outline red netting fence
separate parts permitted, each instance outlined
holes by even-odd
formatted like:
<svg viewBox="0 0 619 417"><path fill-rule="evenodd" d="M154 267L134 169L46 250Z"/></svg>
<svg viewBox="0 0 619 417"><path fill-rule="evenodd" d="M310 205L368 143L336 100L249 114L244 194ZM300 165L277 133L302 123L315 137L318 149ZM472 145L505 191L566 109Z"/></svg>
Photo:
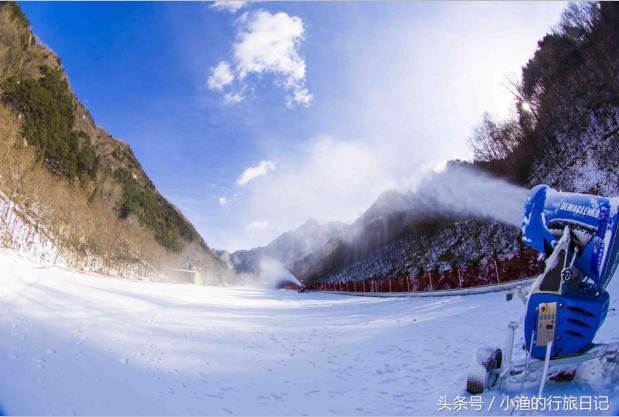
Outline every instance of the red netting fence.
<svg viewBox="0 0 619 417"><path fill-rule="evenodd" d="M537 259L537 252L527 249L518 255L510 257L489 259L476 265L463 266L441 271L429 271L417 276L403 273L385 277L375 277L363 280L351 280L340 282L318 282L306 284L306 289L311 290L356 292L408 292L465 288L475 287L484 285L497 284L522 279L536 275L540 272Z"/></svg>

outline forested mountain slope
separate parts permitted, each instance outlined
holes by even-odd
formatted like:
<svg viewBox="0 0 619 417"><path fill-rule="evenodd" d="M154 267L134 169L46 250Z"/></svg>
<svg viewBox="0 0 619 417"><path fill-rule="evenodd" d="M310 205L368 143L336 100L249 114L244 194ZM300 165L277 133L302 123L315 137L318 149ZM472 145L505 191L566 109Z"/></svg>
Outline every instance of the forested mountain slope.
<svg viewBox="0 0 619 417"><path fill-rule="evenodd" d="M0 10L0 188L5 198L35 219L33 227L45 226L45 232L64 250L71 253L76 259L95 255L112 264L144 263L155 269L164 269L170 266L185 267L190 264L210 274L216 282L232 275L182 213L161 195L144 171L128 144L115 138L98 125L72 91L58 56L36 39L20 7L12 2L1 2ZM5 237L5 247L12 240ZM4 218L8 222L7 209Z"/></svg>

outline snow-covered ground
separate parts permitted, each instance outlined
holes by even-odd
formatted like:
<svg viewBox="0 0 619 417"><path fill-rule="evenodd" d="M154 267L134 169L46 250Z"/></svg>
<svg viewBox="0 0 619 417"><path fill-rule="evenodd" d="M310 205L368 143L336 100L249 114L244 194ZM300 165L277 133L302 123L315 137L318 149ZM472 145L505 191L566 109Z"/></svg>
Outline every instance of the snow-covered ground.
<svg viewBox="0 0 619 417"><path fill-rule="evenodd" d="M507 303L502 293L432 298L380 299L339 295L239 288L221 288L130 282L47 267L0 252L0 411L6 414L261 414L339 414L460 414L453 410L438 410L440 395L452 402L456 396L465 396L465 377L471 357L479 345L502 345L507 321L518 319L523 307L517 299ZM606 415L619 412L619 391L603 377L598 362L584 365L573 383L548 383L545 395L609 395L611 403ZM497 394L491 414L510 414L500 408L501 399L519 392L518 383L501 393L484 394L485 408ZM617 337L619 318L613 309L599 334L600 341ZM611 283L612 309L617 307L618 278ZM538 386L525 384L524 393L532 396ZM463 414L478 413L468 408Z"/></svg>

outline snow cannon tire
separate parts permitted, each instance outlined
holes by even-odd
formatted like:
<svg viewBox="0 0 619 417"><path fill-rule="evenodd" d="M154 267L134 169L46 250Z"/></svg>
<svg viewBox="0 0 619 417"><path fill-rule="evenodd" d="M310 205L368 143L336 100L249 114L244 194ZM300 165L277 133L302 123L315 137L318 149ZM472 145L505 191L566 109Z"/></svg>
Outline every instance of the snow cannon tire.
<svg viewBox="0 0 619 417"><path fill-rule="evenodd" d="M498 379L499 376L490 372L501 367L502 363L502 349L485 347L479 349L473 357L471 362L467 379L467 392L474 395L483 393L485 388L494 386Z"/></svg>

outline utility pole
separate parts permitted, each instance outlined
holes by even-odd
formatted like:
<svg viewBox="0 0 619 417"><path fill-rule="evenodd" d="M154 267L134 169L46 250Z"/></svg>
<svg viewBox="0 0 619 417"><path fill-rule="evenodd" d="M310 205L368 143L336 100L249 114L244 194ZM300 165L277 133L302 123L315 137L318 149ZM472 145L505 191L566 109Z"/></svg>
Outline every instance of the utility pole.
<svg viewBox="0 0 619 417"><path fill-rule="evenodd" d="M500 280L498 268L497 264L496 259L493 260L495 268L495 269L497 276L497 282L500 283Z"/></svg>

